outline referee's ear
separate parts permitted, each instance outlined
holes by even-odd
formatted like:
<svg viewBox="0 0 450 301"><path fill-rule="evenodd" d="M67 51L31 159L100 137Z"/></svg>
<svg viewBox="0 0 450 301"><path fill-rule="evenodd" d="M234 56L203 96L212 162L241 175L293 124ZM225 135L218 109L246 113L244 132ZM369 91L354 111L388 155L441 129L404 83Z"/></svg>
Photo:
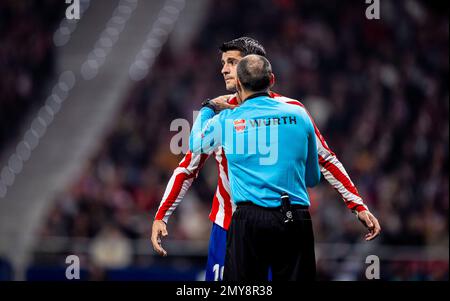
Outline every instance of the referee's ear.
<svg viewBox="0 0 450 301"><path fill-rule="evenodd" d="M271 89L274 85L276 81L275 75L272 73L270 75L270 87Z"/></svg>
<svg viewBox="0 0 450 301"><path fill-rule="evenodd" d="M237 99L239 104L241 103L243 99L242 94L243 88L239 79L238 77L236 80L236 87L237 97L238 95Z"/></svg>

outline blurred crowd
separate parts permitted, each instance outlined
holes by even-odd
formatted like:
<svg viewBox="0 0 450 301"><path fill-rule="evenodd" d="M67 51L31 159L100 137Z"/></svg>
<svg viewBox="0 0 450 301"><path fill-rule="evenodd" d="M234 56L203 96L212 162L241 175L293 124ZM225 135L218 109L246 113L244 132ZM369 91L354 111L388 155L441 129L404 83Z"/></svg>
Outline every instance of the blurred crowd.
<svg viewBox="0 0 450 301"><path fill-rule="evenodd" d="M64 3L58 0L33 1L27 0L15 1L11 0L1 0L0 5L0 107L0 151L4 148L9 139L17 135L20 124L28 112L45 98L40 94L45 91L46 85L53 71L54 59L52 36L56 26L61 18L61 7Z"/></svg>
<svg viewBox="0 0 450 301"><path fill-rule="evenodd" d="M274 91L302 101L310 111L329 145L344 165L368 206L380 220L383 235L374 243L390 246L415 246L425 250L435 247L448 248L448 138L449 134L448 55L449 25L447 15L438 7L416 1L382 1L380 20L367 20L365 16L366 5L364 1L310 1L276 0L258 1L216 0L210 2L210 10L202 29L188 48L180 52L168 45L163 49L149 76L130 91L115 125L86 165L82 174L69 188L58 196L41 231L42 237L91 238L91 259L94 264L109 268L123 267L133 263L133 240L148 239L152 219L161 199L165 186L182 155L171 154L169 143L175 132L170 132L170 123L178 117L192 121L192 114L204 99L226 93L220 72L219 47L221 43L243 35L257 38L265 47L277 78ZM310 191L316 239L317 243L362 243L364 230L328 183L324 179L319 186ZM170 239L208 241L210 224L208 216L214 189L215 165L209 164L194 183L188 198L169 221ZM18 73L8 73L0 79L3 86L7 82L33 84L33 73L44 65L48 37L44 29L34 47L24 47L12 52L2 46L0 51L5 52L9 62L15 58L26 67ZM448 262L425 263L414 260L405 264L394 262L386 267L384 277L388 280L448 280ZM7 91L13 99L25 101L33 93L23 88ZM322 265L319 259L320 279L337 279L337 275ZM6 45L12 45L31 24L24 22L25 29L16 28ZM105 257L101 249L114 250Z"/></svg>

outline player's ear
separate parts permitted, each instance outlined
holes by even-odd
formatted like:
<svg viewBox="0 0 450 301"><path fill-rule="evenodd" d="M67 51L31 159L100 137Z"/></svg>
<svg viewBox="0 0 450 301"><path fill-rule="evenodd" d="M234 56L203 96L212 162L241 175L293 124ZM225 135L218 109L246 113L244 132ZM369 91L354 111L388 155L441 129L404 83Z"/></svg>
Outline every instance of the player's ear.
<svg viewBox="0 0 450 301"><path fill-rule="evenodd" d="M272 73L271 72L270 79L270 88L272 88L274 86L276 79L274 74Z"/></svg>

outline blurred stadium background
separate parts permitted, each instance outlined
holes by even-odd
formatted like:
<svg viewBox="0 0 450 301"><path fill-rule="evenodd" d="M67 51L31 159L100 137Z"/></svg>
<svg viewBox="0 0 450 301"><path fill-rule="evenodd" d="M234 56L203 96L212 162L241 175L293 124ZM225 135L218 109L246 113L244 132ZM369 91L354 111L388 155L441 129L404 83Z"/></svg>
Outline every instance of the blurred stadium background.
<svg viewBox="0 0 450 301"><path fill-rule="evenodd" d="M80 21L65 21L66 5L63 0L0 0L0 280L65 280L66 256L73 254L81 258L82 280L201 280L206 258L210 226L208 215L217 177L215 162L208 162L183 203L169 222L169 238L164 241L170 256L163 258L154 255L149 238L152 219L171 173L181 157L171 153L169 143L175 132L170 132L170 123L178 117L192 121L192 113L205 98L226 93L220 72L218 47L222 42L244 35L256 38L265 46L277 77L276 92L301 100L311 112L328 143L341 160L370 208L379 219L383 229L381 237L370 244L363 241L364 230L325 180L311 191L313 220L315 228L319 280L365 280L366 256L377 255L381 261L381 280L448 280L448 206L449 202L448 169L449 133L448 54L449 20L446 6L437 1L381 0L381 20L366 20L366 1L295 0L197 0L193 1L173 0L81 0L82 14ZM53 115L41 110L45 103Z"/></svg>

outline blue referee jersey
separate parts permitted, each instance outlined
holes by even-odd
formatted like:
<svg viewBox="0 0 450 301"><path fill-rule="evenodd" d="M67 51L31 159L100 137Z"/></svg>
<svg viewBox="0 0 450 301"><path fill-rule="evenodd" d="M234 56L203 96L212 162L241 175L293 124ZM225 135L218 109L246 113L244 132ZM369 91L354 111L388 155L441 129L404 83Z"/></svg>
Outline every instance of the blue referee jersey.
<svg viewBox="0 0 450 301"><path fill-rule="evenodd" d="M320 173L314 128L305 108L281 102L272 98L266 93L259 93L250 97L238 107L232 110L225 110L216 116L212 109L206 107L201 109L200 113L194 124L190 138L190 150L195 153L211 153L215 148L222 146L228 161L228 170L232 200L237 204L248 201L263 207L278 207L281 203L280 197L282 193L287 193L292 203L307 206L311 205L306 187L315 186L320 180Z"/></svg>

